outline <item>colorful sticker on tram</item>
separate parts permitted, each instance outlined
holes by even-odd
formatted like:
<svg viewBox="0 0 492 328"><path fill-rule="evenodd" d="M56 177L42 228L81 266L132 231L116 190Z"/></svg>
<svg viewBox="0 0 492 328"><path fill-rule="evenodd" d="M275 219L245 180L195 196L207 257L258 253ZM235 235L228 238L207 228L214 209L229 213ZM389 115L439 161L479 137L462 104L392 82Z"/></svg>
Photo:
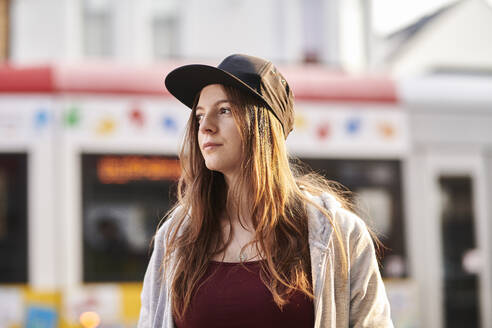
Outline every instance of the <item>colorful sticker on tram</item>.
<svg viewBox="0 0 492 328"><path fill-rule="evenodd" d="M79 123L81 119L80 110L78 106L73 105L66 110L64 114L64 122L66 126L73 127L79 124Z"/></svg>
<svg viewBox="0 0 492 328"><path fill-rule="evenodd" d="M163 126L165 130L166 131L173 132L177 132L178 130L178 126L176 121L174 117L169 116L165 116L162 121Z"/></svg>
<svg viewBox="0 0 492 328"><path fill-rule="evenodd" d="M35 114L34 120L34 124L36 129L39 130L43 128L48 125L50 119L50 115L47 109L41 108Z"/></svg>
<svg viewBox="0 0 492 328"><path fill-rule="evenodd" d="M295 116L295 124L294 122L295 130L298 131L303 131L307 130L308 126L308 122L306 118L303 114L300 113Z"/></svg>
<svg viewBox="0 0 492 328"><path fill-rule="evenodd" d="M109 135L113 133L115 131L116 127L116 122L111 118L104 118L99 121L99 122L96 128L96 131L98 135Z"/></svg>
<svg viewBox="0 0 492 328"><path fill-rule="evenodd" d="M30 306L27 311L26 328L53 328L57 327L57 313L55 309L51 308L34 306Z"/></svg>
<svg viewBox="0 0 492 328"><path fill-rule="evenodd" d="M348 119L346 123L346 131L351 135L357 134L360 131L362 123L361 119L357 117L353 117L353 118Z"/></svg>
<svg viewBox="0 0 492 328"><path fill-rule="evenodd" d="M381 122L378 126L379 133L385 138L389 139L395 137L396 133L395 127L389 122Z"/></svg>
<svg viewBox="0 0 492 328"><path fill-rule="evenodd" d="M324 140L328 139L331 135L331 126L329 122L323 122L317 126L316 130L316 134L319 140Z"/></svg>
<svg viewBox="0 0 492 328"><path fill-rule="evenodd" d="M118 285L112 284L102 284L82 287L74 289L70 293L65 295L64 300L64 311L63 316L70 325L76 325L73 327L80 327L81 319L87 324L94 321L93 319L81 317L84 314L89 312L97 314L102 322L112 326L118 322L121 315L121 293Z"/></svg>
<svg viewBox="0 0 492 328"><path fill-rule="evenodd" d="M129 113L130 122L134 125L140 128L142 128L143 127L145 123L144 114L140 108L138 107L140 106L133 106Z"/></svg>

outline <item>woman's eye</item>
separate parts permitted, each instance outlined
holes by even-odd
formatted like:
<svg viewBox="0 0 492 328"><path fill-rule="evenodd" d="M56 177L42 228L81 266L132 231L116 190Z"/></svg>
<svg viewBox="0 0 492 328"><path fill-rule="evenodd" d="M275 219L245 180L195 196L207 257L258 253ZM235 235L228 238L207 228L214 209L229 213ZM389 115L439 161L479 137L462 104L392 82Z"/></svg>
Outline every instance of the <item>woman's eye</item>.
<svg viewBox="0 0 492 328"><path fill-rule="evenodd" d="M203 116L202 114L197 114L196 117L197 122L200 123L201 120Z"/></svg>
<svg viewBox="0 0 492 328"><path fill-rule="evenodd" d="M231 113L231 109L229 108L224 107L220 109L220 113L225 114Z"/></svg>

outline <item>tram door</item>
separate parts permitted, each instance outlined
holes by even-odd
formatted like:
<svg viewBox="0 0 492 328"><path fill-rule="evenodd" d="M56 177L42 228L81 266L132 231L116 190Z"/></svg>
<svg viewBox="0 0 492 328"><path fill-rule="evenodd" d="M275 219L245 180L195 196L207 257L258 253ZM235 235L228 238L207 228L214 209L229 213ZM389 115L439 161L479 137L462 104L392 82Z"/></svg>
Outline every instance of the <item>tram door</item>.
<svg viewBox="0 0 492 328"><path fill-rule="evenodd" d="M451 328L466 327L489 327L484 321L488 321L482 310L486 309L485 304L489 303L490 296L485 292L488 280L485 252L487 248L485 232L488 230L483 208L485 204L481 201L484 190L484 172L480 165L480 157L467 154L456 155L442 154L438 155L434 154L428 158L430 194L427 199L432 210L429 218L433 225L435 248L429 252L436 252L432 258L437 260L432 263L438 273L431 282L434 286L440 286L435 290L438 294L436 307L440 308L441 316L437 320L441 327Z"/></svg>
<svg viewBox="0 0 492 328"><path fill-rule="evenodd" d="M24 284L28 282L28 253L27 230L27 190L28 186L27 181L27 153L0 153L0 264L0 284L5 284L20 283ZM0 317L2 317L2 305L0 305Z"/></svg>

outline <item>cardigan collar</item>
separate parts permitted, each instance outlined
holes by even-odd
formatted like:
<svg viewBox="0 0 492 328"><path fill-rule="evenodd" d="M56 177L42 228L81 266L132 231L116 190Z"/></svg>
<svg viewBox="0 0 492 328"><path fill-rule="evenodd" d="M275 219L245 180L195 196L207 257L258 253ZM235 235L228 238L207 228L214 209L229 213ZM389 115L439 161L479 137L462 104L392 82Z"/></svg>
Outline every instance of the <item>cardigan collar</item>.
<svg viewBox="0 0 492 328"><path fill-rule="evenodd" d="M322 249L327 249L333 229L329 219L317 208L311 204L307 205L308 217L308 221L309 239L311 244ZM315 203L328 211L333 221L335 216L336 210L341 207L341 205L334 196L325 192L318 196L314 196L306 191L305 194Z"/></svg>

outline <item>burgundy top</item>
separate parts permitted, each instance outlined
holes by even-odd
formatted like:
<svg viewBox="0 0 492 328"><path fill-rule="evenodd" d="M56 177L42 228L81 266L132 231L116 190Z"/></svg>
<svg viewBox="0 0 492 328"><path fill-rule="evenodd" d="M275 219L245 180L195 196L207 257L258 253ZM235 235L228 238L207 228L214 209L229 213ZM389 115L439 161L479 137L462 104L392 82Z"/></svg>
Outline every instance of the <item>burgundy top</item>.
<svg viewBox="0 0 492 328"><path fill-rule="evenodd" d="M255 327L259 328L266 327L290 327L301 328L314 326L314 308L312 300L299 291L293 293L281 311L274 301L271 293L261 281L259 274L261 266L259 261L245 262L243 267L240 263L234 263L211 261L204 276L199 282L200 287L193 295L190 306L182 320L175 320L176 328L217 327Z"/></svg>

